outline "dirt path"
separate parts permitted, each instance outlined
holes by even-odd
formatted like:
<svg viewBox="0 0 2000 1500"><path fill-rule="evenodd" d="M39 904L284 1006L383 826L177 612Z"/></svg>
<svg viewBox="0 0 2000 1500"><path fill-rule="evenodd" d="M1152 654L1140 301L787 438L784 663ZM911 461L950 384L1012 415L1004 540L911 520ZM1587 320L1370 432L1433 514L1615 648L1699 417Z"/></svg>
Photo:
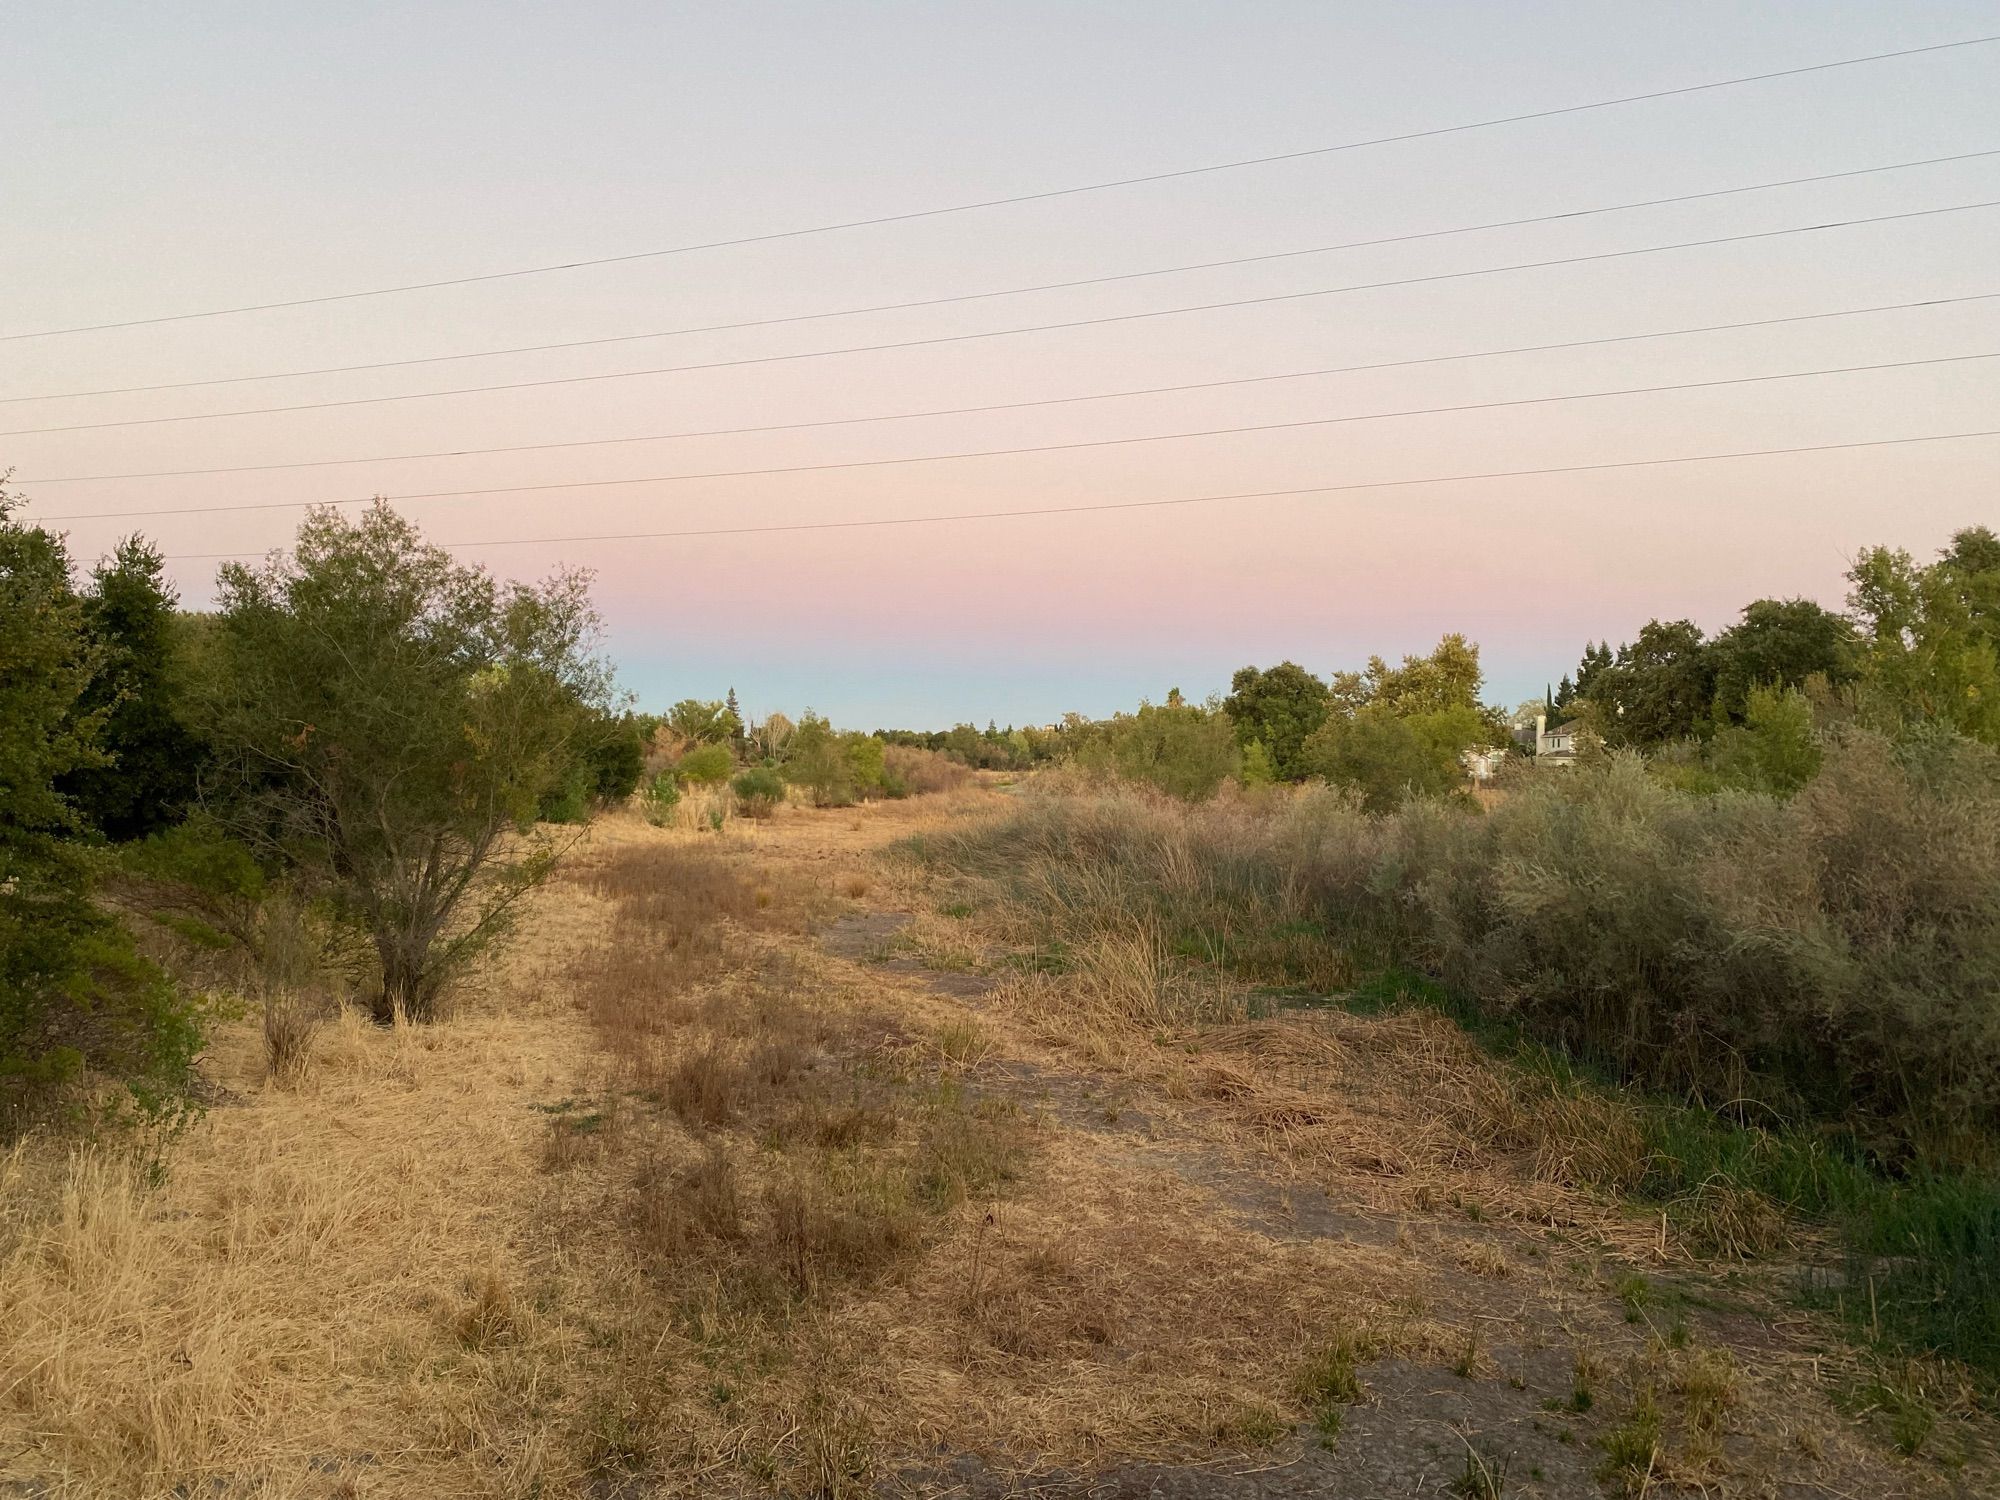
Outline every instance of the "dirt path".
<svg viewBox="0 0 2000 1500"><path fill-rule="evenodd" d="M1440 1192L1399 1180L1392 1195L1322 1154L1288 1151L1284 1130L1245 1130L1232 1085L1254 1094L1270 1084L1221 1038L1160 1043L1218 1063L1215 1097L1160 1083L1154 1068L1101 1068L1009 1011L1007 984L946 945L942 965L919 929L935 922L933 892L878 872L881 848L941 814L908 806L791 819L758 833L755 859L776 869L840 871L849 908L810 938L840 983L865 989L915 1027L978 1029L979 1050L963 1071L969 1086L1015 1102L1038 1122L1034 1167L984 1211L989 1235L1018 1219L1065 1235L1085 1258L1156 1257L1168 1277L1193 1276L1225 1306L1190 1306L1185 1324L1126 1321L1089 1358L1137 1385L1178 1358L1209 1362L1244 1404L1279 1421L1204 1422L1202 1396L1182 1400L1173 1441L1120 1448L1118 1432L1103 1432L1084 1465L1035 1445L1048 1426L966 1423L966 1435L998 1446L904 1467L899 1484L913 1493L1211 1496L1485 1494L1593 1495L1621 1489L1780 1496L1970 1493L1964 1477L1898 1460L1835 1404L1845 1363L1829 1328L1790 1309L1766 1278L1700 1270L1660 1252L1652 1224L1524 1182L1517 1162L1470 1147ZM1324 1401L1298 1372L1345 1339L1355 1345L1360 1400ZM1022 1364L1006 1377L1024 1393L1052 1375L1095 1394L1094 1382ZM1333 1294L1302 1300L1267 1275L1277 1265ZM1536 1207L1497 1223L1479 1198ZM1309 1044L1324 1031L1317 1017L1290 1022ZM1131 1461L1180 1447L1180 1462ZM950 817L987 815L969 798ZM1200 1244L1200 1270L1175 1258Z"/></svg>

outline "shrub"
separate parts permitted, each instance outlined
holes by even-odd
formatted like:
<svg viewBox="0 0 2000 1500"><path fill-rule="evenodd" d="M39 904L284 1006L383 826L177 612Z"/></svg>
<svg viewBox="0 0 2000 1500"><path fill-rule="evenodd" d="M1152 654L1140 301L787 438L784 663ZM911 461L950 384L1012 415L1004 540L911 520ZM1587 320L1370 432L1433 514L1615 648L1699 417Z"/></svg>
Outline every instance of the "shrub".
<svg viewBox="0 0 2000 1500"><path fill-rule="evenodd" d="M698 785L717 784L727 780L734 768L734 760L728 746L718 743L700 744L687 751L681 758L676 769L680 779Z"/></svg>
<svg viewBox="0 0 2000 1500"><path fill-rule="evenodd" d="M891 744L885 747L883 753L882 787L887 796L900 797L946 792L965 784L970 778L970 768L941 752L915 747Z"/></svg>
<svg viewBox="0 0 2000 1500"><path fill-rule="evenodd" d="M789 738L783 769L784 779L807 790L815 806L844 806L855 800L856 790L853 760L828 720L807 710Z"/></svg>
<svg viewBox="0 0 2000 1500"><path fill-rule="evenodd" d="M1332 716L1306 741L1301 757L1305 768L1337 786L1356 790L1368 811L1386 812L1412 797L1445 797L1462 789L1466 779L1461 759L1464 750L1491 737L1485 717L1475 708L1455 707L1403 716L1386 707L1370 705L1349 716Z"/></svg>
<svg viewBox="0 0 2000 1500"><path fill-rule="evenodd" d="M662 771L648 780L641 789L639 798L642 815L654 826L665 826L673 817L675 810L683 797L678 778L674 771Z"/></svg>
<svg viewBox="0 0 2000 1500"><path fill-rule="evenodd" d="M1079 763L1090 768L1109 771L1190 802L1205 800L1224 782L1237 774L1241 761L1234 730L1227 715L1218 707L1186 704L1175 691L1164 704L1143 703L1135 714L1121 714L1088 728L1086 740L1076 753Z"/></svg>
<svg viewBox="0 0 2000 1500"><path fill-rule="evenodd" d="M767 767L754 767L738 774L731 783L739 812L744 816L752 818L767 818L786 798L786 782L776 771Z"/></svg>

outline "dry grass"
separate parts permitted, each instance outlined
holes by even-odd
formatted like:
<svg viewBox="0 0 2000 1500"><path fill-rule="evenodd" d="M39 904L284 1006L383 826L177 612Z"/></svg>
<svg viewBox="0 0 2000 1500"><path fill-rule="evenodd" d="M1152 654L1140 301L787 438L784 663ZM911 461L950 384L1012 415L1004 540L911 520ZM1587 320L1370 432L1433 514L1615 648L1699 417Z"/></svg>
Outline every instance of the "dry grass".
<svg viewBox="0 0 2000 1500"><path fill-rule="evenodd" d="M914 829L951 827L997 799L972 791L848 815L786 810L725 837L648 828L636 815L600 820L584 859L534 898L520 942L474 982L449 1026L385 1030L344 1014L317 1032L293 1088L266 1088L262 1034L249 1022L219 1037L209 1068L230 1097L178 1148L158 1189L121 1158L29 1145L0 1168L0 1477L47 1481L61 1499L206 1493L214 1481L266 1496L595 1497L621 1493L858 1496L935 1452L977 1452L1027 1473L1146 1459L1201 1462L1284 1444L1294 1422L1337 1423L1344 1402L1369 1398L1371 1360L1392 1353L1444 1372L1472 1346L1477 1379L1500 1357L1468 1337L1504 1305L1511 1326L1592 1349L1576 1419L1622 1430L1652 1402L1663 1463L1731 1494L1709 1453L1764 1411L1785 1412L1787 1453L1816 1444L1815 1473L1880 1477L1842 1432L1800 1415L1801 1375L1762 1356L1650 1348L1601 1286L1557 1264L1547 1226L1644 1254L1651 1238L1565 1183L1581 1139L1550 1150L1539 1137L1593 1127L1528 1089L1480 1090L1480 1059L1423 1016L1248 1018L1243 993L1184 976L1160 942L1072 955L1067 973L1020 973L984 998L980 1015L910 977L826 957L804 939L868 847ZM1411 1217L1401 1245L1262 1229L1233 1194L1243 1172L1279 1188L1331 1187L1344 1207ZM1084 1130L1010 1078L1026 1065L1057 1081L1082 1058L1149 1118L1142 1132ZM967 947L1019 945L1018 914L997 903L948 919ZM1442 1226L1474 1202L1507 1221L1452 1260ZM885 867L864 895L935 912L942 896Z"/></svg>

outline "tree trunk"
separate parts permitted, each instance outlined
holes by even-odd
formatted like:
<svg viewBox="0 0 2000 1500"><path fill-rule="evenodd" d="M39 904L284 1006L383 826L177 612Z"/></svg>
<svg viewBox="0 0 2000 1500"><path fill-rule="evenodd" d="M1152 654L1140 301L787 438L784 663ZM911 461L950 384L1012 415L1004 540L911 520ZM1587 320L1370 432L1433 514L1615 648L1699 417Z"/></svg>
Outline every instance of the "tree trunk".
<svg viewBox="0 0 2000 1500"><path fill-rule="evenodd" d="M432 1020L439 983L437 977L426 972L429 940L412 935L398 934L378 937L378 950L382 971L382 988L373 1005L373 1018L382 1025L393 1024L399 1013L410 1023L423 1023Z"/></svg>

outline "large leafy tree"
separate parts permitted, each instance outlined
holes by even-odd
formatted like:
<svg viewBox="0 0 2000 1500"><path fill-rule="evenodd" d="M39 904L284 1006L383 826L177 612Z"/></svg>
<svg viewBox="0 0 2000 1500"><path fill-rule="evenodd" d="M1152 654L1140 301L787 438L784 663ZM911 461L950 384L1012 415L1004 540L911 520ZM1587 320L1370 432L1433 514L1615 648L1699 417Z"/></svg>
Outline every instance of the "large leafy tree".
<svg viewBox="0 0 2000 1500"><path fill-rule="evenodd" d="M67 773L61 786L84 818L114 841L138 839L178 822L194 798L205 747L184 723L174 590L164 581L162 557L154 545L136 536L121 542L112 557L99 563L81 600L81 625L95 652L94 674L79 700L80 708L100 721L98 745L104 755Z"/></svg>
<svg viewBox="0 0 2000 1500"><path fill-rule="evenodd" d="M1624 746L1652 746L1688 737L1708 721L1715 689L1715 666L1702 630L1690 621L1651 621L1642 628L1636 640L1620 647L1611 666L1597 665L1583 698L1591 705L1594 726L1608 744Z"/></svg>
<svg viewBox="0 0 2000 1500"><path fill-rule="evenodd" d="M1334 711L1351 713L1370 705L1400 716L1439 712L1457 708L1478 709L1483 678L1478 646L1455 632L1444 636L1428 656L1405 656L1399 666L1391 667L1381 656L1372 657L1363 671L1335 673L1330 694Z"/></svg>
<svg viewBox="0 0 2000 1500"><path fill-rule="evenodd" d="M425 542L412 524L380 503L353 521L328 508L310 513L291 551L256 567L230 564L221 571L210 724L216 750L235 792L223 809L230 826L317 883L370 938L381 968L377 1016L429 1019L452 972L501 928L520 893L544 873L557 850L532 824L540 801L574 766L610 696L609 672L596 651L598 625L583 574L564 572L537 586L505 583Z"/></svg>
<svg viewBox="0 0 2000 1500"><path fill-rule="evenodd" d="M1272 773L1282 779L1297 779L1307 773L1302 758L1304 742L1326 718L1331 700L1327 684L1294 662L1286 661L1266 670L1247 665L1233 675L1231 693L1222 705L1235 726L1239 742L1247 749L1252 743L1262 745Z"/></svg>
<svg viewBox="0 0 2000 1500"><path fill-rule="evenodd" d="M1907 552L1879 547L1862 552L1848 576L1852 586L1849 603L1865 627L1860 664L1865 699L1879 717L1901 723L1939 723L1989 743L2000 743L2000 539L1987 527L1973 527L1958 533L1934 564L1918 565Z"/></svg>
<svg viewBox="0 0 2000 1500"><path fill-rule="evenodd" d="M668 711L667 726L684 740L702 744L734 742L743 734L743 724L736 711L724 700L700 700L689 698L677 703Z"/></svg>
<svg viewBox="0 0 2000 1500"><path fill-rule="evenodd" d="M1478 646L1459 634L1448 634L1427 656L1407 656L1394 668L1378 656L1371 659L1364 671L1336 673L1332 683L1330 713L1301 749L1305 771L1356 791L1369 811L1384 811L1411 796L1446 796L1464 785L1463 751L1477 744L1505 744L1508 732L1502 715L1479 702L1483 678Z"/></svg>
<svg viewBox="0 0 2000 1500"><path fill-rule="evenodd" d="M1714 714L1721 723L1742 723L1746 718L1751 692L1758 687L1799 688L1816 675L1837 686L1853 676L1854 629L1851 621L1807 598L1786 600L1757 600L1744 608L1740 622L1717 635L1707 648L1714 675Z"/></svg>

